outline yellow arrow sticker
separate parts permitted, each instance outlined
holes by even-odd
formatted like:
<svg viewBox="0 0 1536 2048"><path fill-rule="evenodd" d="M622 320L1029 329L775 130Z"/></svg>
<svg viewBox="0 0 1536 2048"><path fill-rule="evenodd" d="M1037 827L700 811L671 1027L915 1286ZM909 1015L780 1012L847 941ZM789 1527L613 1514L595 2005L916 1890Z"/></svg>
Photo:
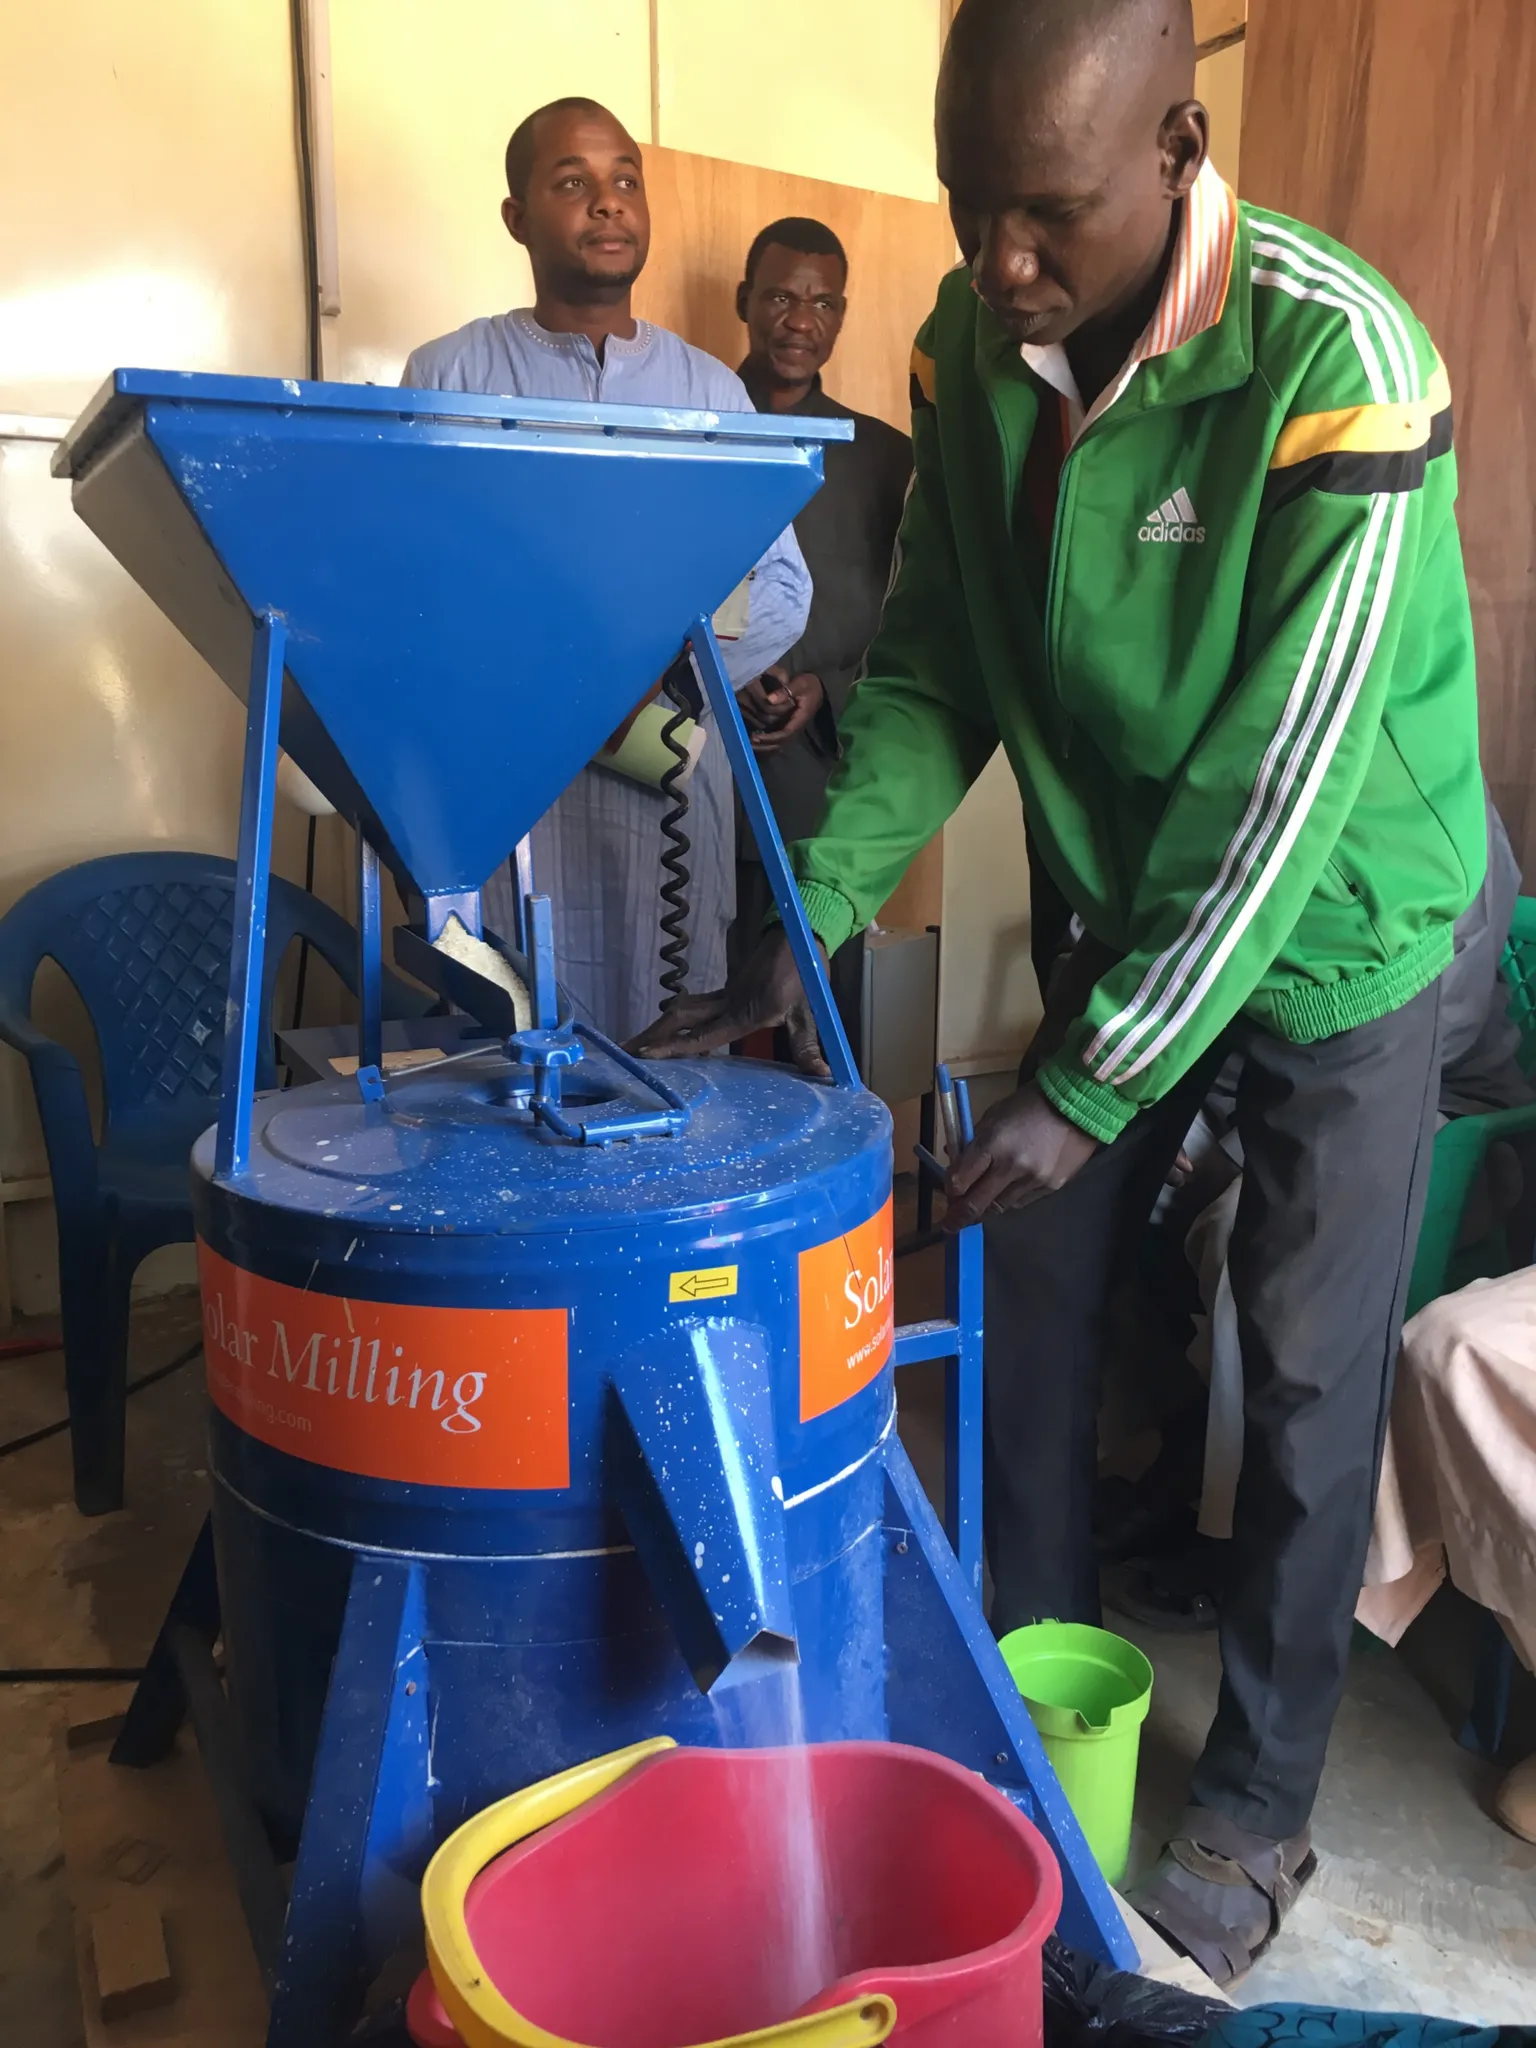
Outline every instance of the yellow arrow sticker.
<svg viewBox="0 0 1536 2048"><path fill-rule="evenodd" d="M738 1291L738 1266L730 1265L714 1268L675 1272L670 1275L669 1303L687 1303L733 1295Z"/></svg>

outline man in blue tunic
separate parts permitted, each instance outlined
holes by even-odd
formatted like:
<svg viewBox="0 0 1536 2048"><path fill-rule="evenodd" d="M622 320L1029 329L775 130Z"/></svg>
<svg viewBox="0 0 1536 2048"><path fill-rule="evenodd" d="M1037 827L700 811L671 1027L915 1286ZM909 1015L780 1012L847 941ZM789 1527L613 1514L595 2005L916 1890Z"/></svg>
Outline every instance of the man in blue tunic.
<svg viewBox="0 0 1536 2048"><path fill-rule="evenodd" d="M610 112L588 99L565 99L539 109L518 126L507 147L506 229L528 252L535 282L535 305L483 318L414 351L401 382L424 389L750 412L754 406L739 378L720 362L631 313L631 293L649 252L650 226L639 147ZM580 1014L620 1040L635 1036L660 1009L661 820L669 804L659 789L596 766L585 769L534 829L532 852L537 885L553 897L558 971ZM736 908L731 779L720 738L711 731L689 785L691 991L706 992L724 984L726 932ZM791 527L763 556L749 584L747 621L739 636L724 643L726 665L738 689L752 681L800 640L809 612L812 584ZM505 935L510 925L510 886L503 868L486 886L486 920ZM603 537L581 533L571 545L590 548ZM593 552L594 576L601 575L600 546ZM558 693L558 676L538 683Z"/></svg>

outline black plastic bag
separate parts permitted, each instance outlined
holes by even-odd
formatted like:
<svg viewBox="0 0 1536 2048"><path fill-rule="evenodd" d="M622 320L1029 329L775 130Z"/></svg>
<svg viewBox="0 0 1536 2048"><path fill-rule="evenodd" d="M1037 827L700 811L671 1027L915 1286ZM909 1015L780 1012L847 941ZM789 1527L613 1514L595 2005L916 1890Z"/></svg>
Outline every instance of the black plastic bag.
<svg viewBox="0 0 1536 2048"><path fill-rule="evenodd" d="M1104 1965L1050 1937L1042 1955L1045 2048L1161 2048L1161 2044L1195 2044L1213 2031L1232 2011L1227 2003Z"/></svg>

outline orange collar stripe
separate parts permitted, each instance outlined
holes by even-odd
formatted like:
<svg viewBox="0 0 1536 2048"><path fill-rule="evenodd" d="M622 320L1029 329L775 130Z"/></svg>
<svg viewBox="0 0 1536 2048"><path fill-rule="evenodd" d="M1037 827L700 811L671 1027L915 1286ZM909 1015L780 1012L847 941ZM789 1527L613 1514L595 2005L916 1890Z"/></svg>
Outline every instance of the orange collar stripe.
<svg viewBox="0 0 1536 2048"><path fill-rule="evenodd" d="M1132 362L1144 362L1174 350L1218 323L1225 308L1237 246L1238 207L1235 195L1208 160L1187 197L1174 258L1158 307L1132 354Z"/></svg>

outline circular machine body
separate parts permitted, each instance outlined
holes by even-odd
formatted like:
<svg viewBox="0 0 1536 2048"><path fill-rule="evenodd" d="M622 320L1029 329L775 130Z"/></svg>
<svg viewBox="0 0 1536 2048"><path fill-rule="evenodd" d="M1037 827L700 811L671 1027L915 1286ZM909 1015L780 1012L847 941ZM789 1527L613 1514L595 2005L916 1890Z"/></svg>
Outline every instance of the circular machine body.
<svg viewBox="0 0 1536 2048"><path fill-rule="evenodd" d="M894 1426L890 1124L878 1100L744 1061L717 1058L666 1069L691 1116L682 1133L585 1147L548 1135L528 1114L528 1073L490 1051L482 1059L404 1076L378 1104L341 1079L257 1100L248 1173L228 1185L214 1180L212 1133L194 1152L195 1205L210 1392L215 1535L229 1684L255 1794L280 1842L297 1838L351 1576L381 1557L413 1567L430 1741L428 1775L439 1834L492 1799L598 1753L656 1734L714 1743L717 1713L700 1687L749 1637L782 1653L786 1612L798 1644L805 1733L813 1740L885 1735L880 1450ZM642 1087L600 1056L574 1070L565 1102L654 1108ZM720 1654L696 1648L718 1628Z"/></svg>

